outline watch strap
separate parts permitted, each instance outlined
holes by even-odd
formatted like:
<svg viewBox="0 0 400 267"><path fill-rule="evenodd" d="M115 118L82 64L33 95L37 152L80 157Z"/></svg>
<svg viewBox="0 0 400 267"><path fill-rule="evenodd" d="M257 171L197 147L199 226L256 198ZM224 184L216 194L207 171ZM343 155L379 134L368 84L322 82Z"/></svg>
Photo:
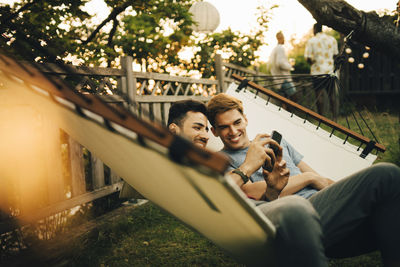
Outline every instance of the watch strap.
<svg viewBox="0 0 400 267"><path fill-rule="evenodd" d="M244 183L244 184L248 182L249 181L249 177L242 172L238 167L236 170L235 168L232 172L239 175L242 179Z"/></svg>

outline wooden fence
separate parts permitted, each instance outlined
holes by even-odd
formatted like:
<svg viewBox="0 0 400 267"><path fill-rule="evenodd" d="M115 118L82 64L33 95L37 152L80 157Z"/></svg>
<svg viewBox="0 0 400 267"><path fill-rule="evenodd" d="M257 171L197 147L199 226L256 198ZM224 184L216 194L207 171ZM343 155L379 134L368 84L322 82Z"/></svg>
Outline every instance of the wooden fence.
<svg viewBox="0 0 400 267"><path fill-rule="evenodd" d="M2 188L1 192L7 192L18 196L17 204L10 205L7 209L12 212L12 217L0 217L0 234L9 231L26 223L30 223L108 195L120 191L123 184L122 179L100 161L97 157L58 128L52 126L40 130L52 133L52 138L46 138L46 149L41 149L38 156L50 170L43 174L34 183L46 182L46 186L41 186L39 191L29 194L29 187ZM121 62L122 69L91 67L79 67L69 66L67 70L53 64L42 65L38 66L46 75L60 77L74 85L76 90L84 93L96 94L112 105L122 105L141 117L166 124L168 111L171 104L178 100L190 98L206 102L213 94L223 91L232 80L230 77L233 72L240 75L253 75L257 73L228 63L224 63L220 57L216 58L217 79L196 79L153 73L133 72L132 67L132 57L122 57ZM32 174L32 177L25 177L26 180L31 180L38 174ZM33 201L40 198L42 201Z"/></svg>
<svg viewBox="0 0 400 267"><path fill-rule="evenodd" d="M365 95L375 96L382 95L387 95L388 97L399 96L400 94L400 60L395 58L391 58L387 55L381 52L374 50L366 50L358 45L353 47L351 56L356 59L354 63L346 62L341 73L341 79L346 95L360 96ZM368 58L363 58L364 52L368 52L369 56ZM360 63L364 64L364 68L360 69L357 65Z"/></svg>

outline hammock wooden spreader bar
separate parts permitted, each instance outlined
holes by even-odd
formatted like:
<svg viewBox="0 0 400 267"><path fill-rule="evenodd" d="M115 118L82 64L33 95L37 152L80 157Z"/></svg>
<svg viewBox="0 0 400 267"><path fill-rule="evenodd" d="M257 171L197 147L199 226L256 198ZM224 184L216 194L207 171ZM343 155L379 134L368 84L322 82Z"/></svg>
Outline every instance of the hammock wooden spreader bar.
<svg viewBox="0 0 400 267"><path fill-rule="evenodd" d="M59 98L66 100L75 106L76 112L85 117L83 110L87 110L100 115L103 119L106 126L111 128L110 121L123 127L136 133L141 137L146 138L167 148L171 148L173 143L176 143L176 139L182 138L172 134L165 128L157 124L139 119L133 114L126 110L110 106L94 95L82 94L68 87L64 82L53 77L46 77L35 68L29 65L22 65L9 57L0 54L0 60L5 64L0 64L0 70L7 75L11 69L12 75L22 81L27 82L37 87L37 91L44 90L40 88L46 88L47 92L57 103ZM223 175L229 163L225 156L219 153L214 153L204 149L198 148L189 142L185 142L184 155L190 162L203 165Z"/></svg>
<svg viewBox="0 0 400 267"><path fill-rule="evenodd" d="M320 123L322 123L330 127L335 131L339 131L347 136L359 141L363 144L366 144L370 148L378 150L376 151L385 152L386 148L383 144L376 143L368 138L353 131L344 127L329 119L319 114L296 103L272 91L261 86L254 82L247 80L247 79L236 74L232 74L232 78L233 78L241 83L244 82L248 86L267 95L268 96L278 100L283 103L287 104L287 105L296 109L310 117L317 120Z"/></svg>

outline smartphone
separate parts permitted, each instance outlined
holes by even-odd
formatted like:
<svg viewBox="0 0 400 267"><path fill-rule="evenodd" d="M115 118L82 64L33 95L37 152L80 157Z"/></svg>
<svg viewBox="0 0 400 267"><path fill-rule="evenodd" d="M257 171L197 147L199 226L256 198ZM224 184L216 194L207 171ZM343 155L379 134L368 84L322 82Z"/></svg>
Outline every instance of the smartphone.
<svg viewBox="0 0 400 267"><path fill-rule="evenodd" d="M277 131L273 130L271 135L271 139L275 140L278 144L280 144L282 139L282 135ZM267 160L262 166L262 168L270 172L273 170L273 167L275 163L273 158L271 158L271 165L273 166L269 166ZM269 146L269 144L267 144L267 149ZM276 151L273 152L276 154Z"/></svg>

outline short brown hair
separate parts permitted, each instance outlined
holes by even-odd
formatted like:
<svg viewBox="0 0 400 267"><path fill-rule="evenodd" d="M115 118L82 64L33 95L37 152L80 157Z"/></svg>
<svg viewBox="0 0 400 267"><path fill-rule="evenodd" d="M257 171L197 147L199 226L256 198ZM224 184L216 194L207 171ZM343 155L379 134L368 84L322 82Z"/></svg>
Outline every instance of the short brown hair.
<svg viewBox="0 0 400 267"><path fill-rule="evenodd" d="M236 98L224 93L219 93L211 98L207 104L207 115L209 122L210 120L211 125L215 127L215 117L220 113L222 113L233 109L237 109L242 115L243 113L243 106L242 101Z"/></svg>

